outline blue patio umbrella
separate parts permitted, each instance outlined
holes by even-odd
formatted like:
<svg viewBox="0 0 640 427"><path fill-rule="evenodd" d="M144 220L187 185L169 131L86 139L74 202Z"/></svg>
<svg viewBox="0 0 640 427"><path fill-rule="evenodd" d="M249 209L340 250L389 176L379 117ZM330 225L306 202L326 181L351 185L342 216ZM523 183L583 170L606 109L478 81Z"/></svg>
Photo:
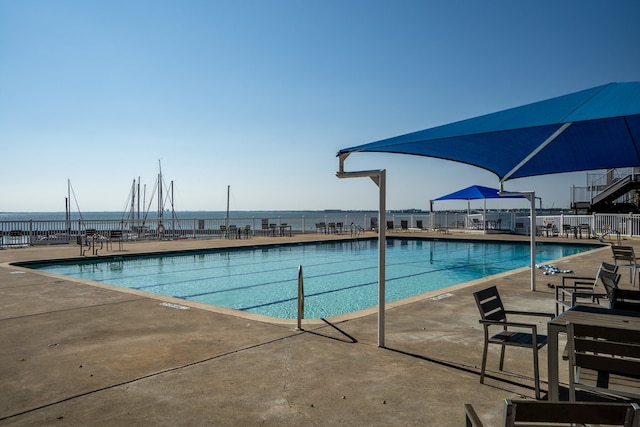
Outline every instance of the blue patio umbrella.
<svg viewBox="0 0 640 427"><path fill-rule="evenodd" d="M501 195L498 189L478 185L474 185L440 197L439 197L430 201L430 211L433 211L433 201L456 200L467 200L468 216L470 213L470 200L482 199L485 201L483 218L486 217L486 199L513 198L526 198L522 195ZM432 220L433 216L431 216Z"/></svg>
<svg viewBox="0 0 640 427"><path fill-rule="evenodd" d="M357 152L381 152L417 155L445 159L480 167L496 174L501 183L509 179L557 173L640 166L640 82L611 83L574 93L502 111L340 150L338 154L342 163L349 154Z"/></svg>
<svg viewBox="0 0 640 427"><path fill-rule="evenodd" d="M475 166L491 171L499 177L501 191L505 181L516 178L557 173L640 166L640 82L612 83L506 110L344 149L338 152L339 162L338 177L371 177L380 189L380 216L383 217L386 170L348 172L344 171L344 162L350 154L358 152L377 152L407 154L445 159ZM531 287L535 291L535 233L531 232ZM535 229L534 191L527 194L531 202L531 230ZM384 260L384 233L380 233L380 259ZM381 295L384 290L384 267L381 267L379 276ZM379 326L379 345L384 346L384 328ZM383 306L379 313L379 324L384 325Z"/></svg>
<svg viewBox="0 0 640 427"><path fill-rule="evenodd" d="M482 199L505 198L522 198L525 196L519 195L501 195L498 189L476 185L471 186L432 200L434 201L451 200L467 200Z"/></svg>

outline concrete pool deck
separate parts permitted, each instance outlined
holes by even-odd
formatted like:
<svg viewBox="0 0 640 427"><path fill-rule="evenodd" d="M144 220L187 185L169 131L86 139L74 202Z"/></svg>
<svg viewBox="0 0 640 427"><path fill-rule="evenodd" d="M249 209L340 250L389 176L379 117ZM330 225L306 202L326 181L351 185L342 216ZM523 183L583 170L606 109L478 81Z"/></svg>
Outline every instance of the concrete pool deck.
<svg viewBox="0 0 640 427"><path fill-rule="evenodd" d="M304 331L296 331L292 322L271 323L196 306L186 309L162 303L164 299L81 283L12 266L9 262L79 257L78 245L0 249L0 425L118 425L323 426L342 425L463 426L465 403L472 403L486 427L501 425L504 398L534 398L531 352L524 349L508 349L504 373L497 370L498 351L489 354L488 377L484 385L478 383L483 340L472 292L496 283L507 308L554 312L554 293L546 284L560 282L560 276L546 276L536 269L537 291L530 291L530 271L526 269L448 289L408 303L386 308L386 348L377 347L377 312L354 318L344 317L304 323ZM247 240L188 240L124 243L124 254L346 238L311 234L288 237L258 237ZM604 248L553 262L562 269L570 269L580 275L594 275L601 261L611 261L611 249ZM527 236L497 235L446 235L418 231L420 237L516 240L528 241ZM542 388L546 391L547 348L541 351ZM598 241L540 237L540 241L590 243ZM621 287L630 286L628 273L623 269ZM632 239L623 241L640 251L640 244ZM561 382L566 382L567 371L561 367Z"/></svg>

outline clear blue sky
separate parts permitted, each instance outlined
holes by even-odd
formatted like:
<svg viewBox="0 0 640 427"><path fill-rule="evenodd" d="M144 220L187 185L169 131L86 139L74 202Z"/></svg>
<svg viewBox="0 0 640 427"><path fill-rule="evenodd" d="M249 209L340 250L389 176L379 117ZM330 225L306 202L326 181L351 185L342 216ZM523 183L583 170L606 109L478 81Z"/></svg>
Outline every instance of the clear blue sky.
<svg viewBox="0 0 640 427"><path fill-rule="evenodd" d="M165 182L174 181L175 207L179 210L225 210L227 186L231 185L231 210L377 209L377 187L368 179L338 180L336 152L340 149L557 96L610 82L640 80L640 4L638 0L495 1L251 0L235 1L95 0L0 0L0 211L63 211L68 179L82 211L124 211L132 182L139 177L151 193L161 159ZM497 177L480 169L439 160L387 154L355 154L348 159L348 170L387 168L388 209L429 208L429 200L473 184L498 186ZM586 173L511 180L507 190L535 190L546 207L569 207L570 186L585 186Z"/></svg>

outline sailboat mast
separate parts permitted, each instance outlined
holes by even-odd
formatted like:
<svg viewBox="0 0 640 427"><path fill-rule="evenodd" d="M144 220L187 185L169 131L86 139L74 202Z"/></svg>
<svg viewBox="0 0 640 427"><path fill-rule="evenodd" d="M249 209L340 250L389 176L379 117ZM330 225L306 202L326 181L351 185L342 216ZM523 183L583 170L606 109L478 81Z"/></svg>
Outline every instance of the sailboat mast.
<svg viewBox="0 0 640 427"><path fill-rule="evenodd" d="M68 178L68 195L65 201L66 217L66 222L67 232L71 232L71 228L70 207L70 191L71 193L70 186L70 181Z"/></svg>
<svg viewBox="0 0 640 427"><path fill-rule="evenodd" d="M135 217L135 209L136 195L135 188L136 182L134 178L132 185L131 192L131 201L130 218L132 222L134 221Z"/></svg>
<svg viewBox="0 0 640 427"><path fill-rule="evenodd" d="M174 204L174 181L172 180L170 184L170 188L171 206L172 229L175 233L175 222L176 218Z"/></svg>
<svg viewBox="0 0 640 427"><path fill-rule="evenodd" d="M137 202L138 200L137 207L137 218L139 224L140 218L140 177L139 175L137 186Z"/></svg>
<svg viewBox="0 0 640 427"><path fill-rule="evenodd" d="M230 185L228 185L227 190L227 205L226 209L225 226L228 231L229 223L229 201L230 189Z"/></svg>
<svg viewBox="0 0 640 427"><path fill-rule="evenodd" d="M162 222L163 216L163 198L162 189L163 185L162 176L161 165L161 161L160 159L158 160L159 164L158 185L158 216L159 224L163 223Z"/></svg>

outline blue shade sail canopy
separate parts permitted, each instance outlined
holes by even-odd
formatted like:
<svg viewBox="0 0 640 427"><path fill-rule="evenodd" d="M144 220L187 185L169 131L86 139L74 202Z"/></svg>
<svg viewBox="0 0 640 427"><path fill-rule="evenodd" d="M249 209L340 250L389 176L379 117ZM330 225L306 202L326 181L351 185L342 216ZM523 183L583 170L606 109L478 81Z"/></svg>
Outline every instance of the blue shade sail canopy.
<svg viewBox="0 0 640 427"><path fill-rule="evenodd" d="M640 166L640 82L611 83L570 94L498 112L340 150L337 155L343 159L353 152L383 152L416 155L445 159L480 167L496 174L501 181L531 176L590 170Z"/></svg>
<svg viewBox="0 0 640 427"><path fill-rule="evenodd" d="M500 196L498 189L475 185L474 185L440 197L433 200L435 201L452 200L467 200L484 199L507 198L526 198L522 195Z"/></svg>

